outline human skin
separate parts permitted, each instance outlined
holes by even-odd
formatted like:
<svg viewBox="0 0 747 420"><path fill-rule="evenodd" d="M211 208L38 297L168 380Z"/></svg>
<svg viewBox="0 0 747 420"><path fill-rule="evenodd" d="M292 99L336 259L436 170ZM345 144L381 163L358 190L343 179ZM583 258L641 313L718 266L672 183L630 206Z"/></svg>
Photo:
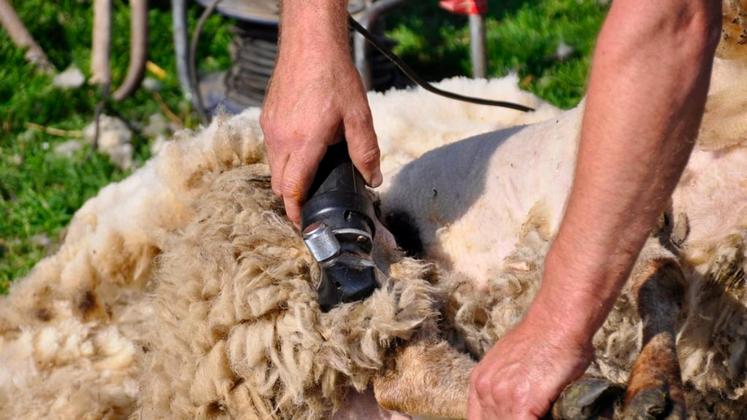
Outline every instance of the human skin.
<svg viewBox="0 0 747 420"><path fill-rule="evenodd" d="M267 93L260 121L265 136L274 192L283 198L288 217L298 225L300 221L300 209L318 166L328 146L337 143L344 133L352 161L370 186L377 187L382 183L382 175L379 168L380 154L364 87L351 59L347 26L347 0L286 0L282 2L279 56Z"/></svg>
<svg viewBox="0 0 747 420"><path fill-rule="evenodd" d="M592 67L574 181L563 222L546 258L542 285L525 318L487 353L471 374L469 413L471 419L514 418L538 418L544 414L565 385L585 371L592 353L591 338L607 316L653 224L667 202L690 155L702 116L714 50L720 33L720 0L615 0L600 34ZM377 171L378 153L362 86L350 61L342 0L285 0L280 56L261 120L266 137L275 193L282 195L290 218L298 223L300 204L326 147L334 142L339 127L344 127L353 161L371 185L381 182Z"/></svg>

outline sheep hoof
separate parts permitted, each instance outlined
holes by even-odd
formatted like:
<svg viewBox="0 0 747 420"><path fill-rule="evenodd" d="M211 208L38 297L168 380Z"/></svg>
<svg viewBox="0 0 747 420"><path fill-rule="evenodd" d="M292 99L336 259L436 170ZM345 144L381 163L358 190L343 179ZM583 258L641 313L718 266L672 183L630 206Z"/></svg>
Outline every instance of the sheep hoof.
<svg viewBox="0 0 747 420"><path fill-rule="evenodd" d="M671 398L668 387L665 385L660 387L654 387L640 390L634 395L624 407L623 418L627 419L666 420L682 420L686 419L686 409L684 403Z"/></svg>
<svg viewBox="0 0 747 420"><path fill-rule="evenodd" d="M624 387L604 379L585 375L565 388L558 399L554 404L552 410L552 418L560 420L569 419L603 419L612 418L616 404L624 394Z"/></svg>

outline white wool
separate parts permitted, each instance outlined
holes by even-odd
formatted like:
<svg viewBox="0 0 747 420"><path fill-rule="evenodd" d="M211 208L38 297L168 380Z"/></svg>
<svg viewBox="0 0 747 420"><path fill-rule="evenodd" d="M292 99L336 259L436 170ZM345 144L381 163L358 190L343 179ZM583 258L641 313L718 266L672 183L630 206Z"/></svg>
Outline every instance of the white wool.
<svg viewBox="0 0 747 420"><path fill-rule="evenodd" d="M488 132L460 142L431 150L412 165L405 165L392 173L382 188L382 204L384 213L404 212L419 227L422 242L430 251L429 257L442 259L452 269L470 277L483 285L501 268L502 260L513 252L524 231L524 223L531 211L540 211L546 219L548 237L553 236L559 226L572 180L584 103L576 108L535 124ZM743 147L747 134L741 127L747 127L747 65L716 59L714 66L714 88L709 95L704 123L697 145L673 198L676 214L688 214L690 242L716 241L732 232L744 221L747 208L747 148Z"/></svg>
<svg viewBox="0 0 747 420"><path fill-rule="evenodd" d="M532 211L546 220L548 238L559 224L573 177L577 145L576 140L583 109L577 108L552 119L536 124L483 134L430 151L418 160L396 172L382 190L382 208L384 213L403 212L409 215L420 230L420 235L425 247L431 250L429 256L447 261L451 269L472 278L482 286L501 269L502 261L512 253L525 230L524 223Z"/></svg>
<svg viewBox="0 0 747 420"><path fill-rule="evenodd" d="M4 361L3 369L0 369L0 388L7 390L14 388L23 389L27 386L29 379L37 375L37 370L35 365L33 356L34 346L32 333L25 329L17 338L8 340L0 336L0 360ZM0 399L4 394L7 398L11 393L0 393Z"/></svg>

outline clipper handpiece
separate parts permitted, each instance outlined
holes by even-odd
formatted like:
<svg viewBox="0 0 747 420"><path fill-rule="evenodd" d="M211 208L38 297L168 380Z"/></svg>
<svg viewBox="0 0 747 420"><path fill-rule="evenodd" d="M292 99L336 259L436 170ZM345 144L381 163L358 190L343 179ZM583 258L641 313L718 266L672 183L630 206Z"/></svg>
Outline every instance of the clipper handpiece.
<svg viewBox="0 0 747 420"><path fill-rule="evenodd" d="M319 301L322 310L326 312L338 303L361 300L371 295L378 285L375 276L375 268L371 255L375 231L373 205L365 189L365 182L353 165L348 153L346 141L343 141L330 147L320 164L308 198L302 209L302 229L304 242L321 269L321 281L318 289Z"/></svg>

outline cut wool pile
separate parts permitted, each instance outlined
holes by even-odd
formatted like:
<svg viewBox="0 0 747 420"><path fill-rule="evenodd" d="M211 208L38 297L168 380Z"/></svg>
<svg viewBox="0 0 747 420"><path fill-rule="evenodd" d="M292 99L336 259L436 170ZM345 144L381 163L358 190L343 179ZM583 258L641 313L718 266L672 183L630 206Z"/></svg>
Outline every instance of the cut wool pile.
<svg viewBox="0 0 747 420"><path fill-rule="evenodd" d="M156 309L155 321L146 326L147 342L151 349L145 357L140 404L144 418L180 417L184 418L224 412L233 417L243 416L265 418L277 414L284 418L325 418L340 402L346 387L365 390L372 374L382 367L385 352L396 338L407 340L424 321L433 317L432 286L423 278L426 271L424 264L405 259L394 263L388 276L382 276L382 287L364 302L345 305L326 314L321 313L317 303L312 262L298 236L284 218L279 217L278 201L270 191L267 169L264 165L250 165L228 171L218 176L198 206L195 220L167 244L149 301Z"/></svg>

